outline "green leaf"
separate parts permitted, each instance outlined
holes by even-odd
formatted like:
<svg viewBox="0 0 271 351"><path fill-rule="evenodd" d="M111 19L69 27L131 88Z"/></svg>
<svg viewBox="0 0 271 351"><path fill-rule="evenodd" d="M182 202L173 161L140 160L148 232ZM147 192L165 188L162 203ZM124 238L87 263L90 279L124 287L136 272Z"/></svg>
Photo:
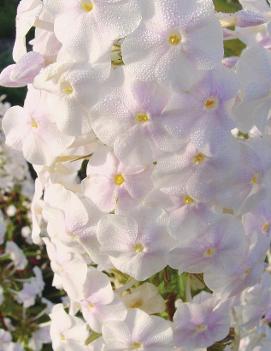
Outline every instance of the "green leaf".
<svg viewBox="0 0 271 351"><path fill-rule="evenodd" d="M215 7L217 11L226 12L231 13L236 12L241 9L242 9L242 7L239 2L238 0L214 0Z"/></svg>
<svg viewBox="0 0 271 351"><path fill-rule="evenodd" d="M92 330L91 334L86 341L85 344L88 345L93 342L100 337L101 337L101 334L99 333L97 333L93 331Z"/></svg>
<svg viewBox="0 0 271 351"><path fill-rule="evenodd" d="M240 56L242 52L246 47L246 46L243 42L238 39L234 39L230 40L226 40L224 41L224 45L225 57L238 56Z"/></svg>

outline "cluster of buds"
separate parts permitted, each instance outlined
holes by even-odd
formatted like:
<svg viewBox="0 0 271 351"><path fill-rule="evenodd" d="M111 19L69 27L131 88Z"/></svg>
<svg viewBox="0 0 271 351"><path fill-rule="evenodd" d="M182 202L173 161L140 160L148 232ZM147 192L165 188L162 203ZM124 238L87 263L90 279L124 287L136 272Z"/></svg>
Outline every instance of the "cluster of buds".
<svg viewBox="0 0 271 351"><path fill-rule="evenodd" d="M15 63L0 73L0 84L10 87L29 86L24 107L14 106L6 112L3 122L7 145L22 152L27 161L32 163L38 176L32 206L33 227L32 236L36 243L43 241L46 245L54 275L53 285L66 291L70 302L68 310L58 303L51 312L51 337L54 350L102 351L127 350L166 351L238 350L243 351L270 350L271 295L269 265L271 233L271 160L270 156L271 140L270 110L271 106L271 8L267 0L240 0L241 10L232 14L218 13L211 0L21 0L16 19L17 32L13 55ZM224 48L229 40L244 48L234 56L226 57ZM26 36L33 26L36 33L29 43L32 51L27 51Z"/></svg>

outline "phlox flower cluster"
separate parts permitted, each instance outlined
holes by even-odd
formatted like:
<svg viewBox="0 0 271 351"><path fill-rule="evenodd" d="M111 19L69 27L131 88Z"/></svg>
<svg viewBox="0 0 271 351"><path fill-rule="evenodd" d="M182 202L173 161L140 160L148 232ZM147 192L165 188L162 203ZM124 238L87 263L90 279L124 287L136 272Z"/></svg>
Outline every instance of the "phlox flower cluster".
<svg viewBox="0 0 271 351"><path fill-rule="evenodd" d="M32 205L33 239L36 243L45 242L54 275L53 286L66 291L70 301L68 310L61 303L54 306L51 315L51 338L54 351L119 351L124 350L171 351L237 350L246 351L270 351L271 293L270 283L271 197L271 128L270 119L271 97L271 7L266 0L243 0L237 13L217 13L212 0L21 0L16 18L17 32L13 55L15 63L0 73L0 84L11 87L29 86L24 106L13 106L4 115L3 124L7 145L23 153L26 160L33 164L37 177ZM243 44L243 51L229 57L223 48L228 40ZM26 46L26 34L35 26L35 37Z"/></svg>
<svg viewBox="0 0 271 351"><path fill-rule="evenodd" d="M0 239L0 351L42 350L44 344L50 343L49 326L48 322L53 303L47 299L44 291L45 285L44 277L48 278L51 274L50 269L44 248L33 244L31 236L31 201L34 186L26 162L20 153L5 145L3 136L0 135ZM0 112L10 108L9 103L0 104Z"/></svg>

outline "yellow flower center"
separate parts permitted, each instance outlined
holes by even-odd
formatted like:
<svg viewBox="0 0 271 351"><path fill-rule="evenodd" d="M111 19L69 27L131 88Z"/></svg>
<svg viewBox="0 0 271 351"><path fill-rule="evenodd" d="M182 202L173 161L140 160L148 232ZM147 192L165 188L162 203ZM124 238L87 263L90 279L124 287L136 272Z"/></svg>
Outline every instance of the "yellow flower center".
<svg viewBox="0 0 271 351"><path fill-rule="evenodd" d="M207 249L206 249L203 255L205 257L210 257L214 256L216 252L216 248L212 247L211 247Z"/></svg>
<svg viewBox="0 0 271 351"><path fill-rule="evenodd" d="M88 308L91 310L96 306L92 303L88 303Z"/></svg>
<svg viewBox="0 0 271 351"><path fill-rule="evenodd" d="M148 122L150 119L149 115L146 113L138 113L135 118L137 122L142 123Z"/></svg>
<svg viewBox="0 0 271 351"><path fill-rule="evenodd" d="M196 326L196 332L200 333L204 332L208 329L206 325L203 323L199 324Z"/></svg>
<svg viewBox="0 0 271 351"><path fill-rule="evenodd" d="M204 106L206 110L210 110L215 109L218 107L218 99L215 97L211 97L207 99L204 102Z"/></svg>
<svg viewBox="0 0 271 351"><path fill-rule="evenodd" d="M271 228L271 227L270 223L264 223L262 226L262 231L265 233L269 233L269 232Z"/></svg>
<svg viewBox="0 0 271 351"><path fill-rule="evenodd" d="M67 339L65 337L61 332L60 336L60 340L63 342Z"/></svg>
<svg viewBox="0 0 271 351"><path fill-rule="evenodd" d="M122 174L117 174L116 176L115 174L114 181L114 182L117 186L121 186L125 181L125 179Z"/></svg>
<svg viewBox="0 0 271 351"><path fill-rule="evenodd" d="M63 83L62 84L62 92L66 95L71 95L74 91L73 87L72 86L69 82L65 82Z"/></svg>
<svg viewBox="0 0 271 351"><path fill-rule="evenodd" d="M130 304L132 305L128 306L131 308L138 308L142 307L143 301L140 299L137 300Z"/></svg>
<svg viewBox="0 0 271 351"><path fill-rule="evenodd" d="M193 158L193 163L197 165L198 165L204 162L206 158L206 157L203 153L200 153L196 154Z"/></svg>
<svg viewBox="0 0 271 351"><path fill-rule="evenodd" d="M245 269L244 273L242 275L242 279L245 279L251 274L252 270L251 268L246 268L248 269Z"/></svg>
<svg viewBox="0 0 271 351"><path fill-rule="evenodd" d="M223 208L223 213L225 214L229 214L234 215L234 210L230 208Z"/></svg>
<svg viewBox="0 0 271 351"><path fill-rule="evenodd" d="M142 348L143 344L142 346L142 343L138 342L133 342L131 345L131 350L136 350Z"/></svg>
<svg viewBox="0 0 271 351"><path fill-rule="evenodd" d="M83 1L81 4L82 9L86 12L91 12L93 10L94 4L92 2L88 1Z"/></svg>
<svg viewBox="0 0 271 351"><path fill-rule="evenodd" d="M37 129L39 125L38 125L37 121L33 118L31 120L31 127L35 129Z"/></svg>
<svg viewBox="0 0 271 351"><path fill-rule="evenodd" d="M143 252L144 248L144 246L140 243L136 243L134 246L134 250L136 253L140 253Z"/></svg>
<svg viewBox="0 0 271 351"><path fill-rule="evenodd" d="M257 172L251 179L251 184L255 185L259 184L259 175Z"/></svg>
<svg viewBox="0 0 271 351"><path fill-rule="evenodd" d="M190 205L194 203L195 202L193 198L188 195L187 195L183 197L183 203L186 205Z"/></svg>
<svg viewBox="0 0 271 351"><path fill-rule="evenodd" d="M178 33L173 33L169 35L168 40L169 44L175 46L179 45L182 41L182 36Z"/></svg>

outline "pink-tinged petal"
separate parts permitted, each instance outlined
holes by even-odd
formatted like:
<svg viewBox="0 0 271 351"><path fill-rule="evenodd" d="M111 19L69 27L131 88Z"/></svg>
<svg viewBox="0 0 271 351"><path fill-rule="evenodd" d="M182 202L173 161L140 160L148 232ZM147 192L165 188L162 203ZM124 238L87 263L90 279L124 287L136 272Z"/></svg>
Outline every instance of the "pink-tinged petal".
<svg viewBox="0 0 271 351"><path fill-rule="evenodd" d="M115 140L120 133L125 132L130 127L134 124L134 119L131 115L130 105L129 102L129 98L126 94L124 89L120 89L116 88L113 92L107 95L99 102L94 106L93 110L90 115L91 121L91 125L95 133L100 140L107 145L113 146Z"/></svg>
<svg viewBox="0 0 271 351"><path fill-rule="evenodd" d="M156 219L157 209L145 209L138 212L136 217L137 221L133 218L117 215L109 217L103 218L98 225L98 239L101 245L101 250L108 254L113 265L121 271L130 275L138 280L144 280L161 270L166 264L166 255L173 245L171 238L167 235L166 226L167 222L165 218ZM156 222L155 226L150 224ZM161 215L161 210L157 212ZM166 217L165 213L162 214Z"/></svg>
<svg viewBox="0 0 271 351"><path fill-rule="evenodd" d="M249 132L254 125L262 131L263 131L266 126L268 122L269 112L270 110L271 96L266 97L255 100L254 99L247 101L241 103L233 108L233 117L236 123L238 128L243 132Z"/></svg>
<svg viewBox="0 0 271 351"><path fill-rule="evenodd" d="M165 350L166 351L172 349L172 329L170 323L159 317L155 316L150 316L141 310L139 309L133 309L128 311L126 318L123 322L113 323L106 323L102 330L105 342L108 347L106 350L112 349L117 350L128 350L133 343L142 343L144 349L152 351L156 350L159 351Z"/></svg>
<svg viewBox="0 0 271 351"><path fill-rule="evenodd" d="M169 29L181 27L183 29L188 27L193 26L203 19L205 19L214 14L214 6L212 0L206 0L202 1L198 0L194 1L178 0L161 0L155 4L158 18L162 24L166 29Z"/></svg>
<svg viewBox="0 0 271 351"><path fill-rule="evenodd" d="M75 8L66 11L62 11L60 15L56 16L55 25L55 32L58 39L63 45L63 49L67 51L70 55L78 61L88 61L92 63L99 62L107 62L107 71L109 71L111 62L110 53L114 40L125 37L137 27L142 19L137 1L129 0L115 3L96 2L90 14L84 11L80 6L79 2L75 3ZM66 28L71 28L71 32L67 31ZM88 47L84 44L88 42Z"/></svg>
<svg viewBox="0 0 271 351"><path fill-rule="evenodd" d="M136 125L132 128L128 130L125 134L123 134L115 141L114 148L115 153L118 158L124 163L136 165L150 165L155 159L149 138L141 127Z"/></svg>
<svg viewBox="0 0 271 351"><path fill-rule="evenodd" d="M110 282L108 278L105 274L93 269L90 269L87 274L85 282L83 286L83 291L84 297L85 299L89 299L90 302L94 304L108 304L112 302L114 298L114 293L111 286Z"/></svg>
<svg viewBox="0 0 271 351"><path fill-rule="evenodd" d="M89 220L89 216L87 210L78 195L67 189L62 185L58 184L52 184L46 188L44 199L51 207L55 207L60 209L64 212L65 216L65 223L67 227L66 229L71 232L75 231L79 228L87 224Z"/></svg>
<svg viewBox="0 0 271 351"><path fill-rule="evenodd" d="M199 25L189 31L186 40L183 45L184 45L184 50L189 58L194 61L199 69L204 70L212 69L213 68L222 61L224 55L223 42L223 32L218 20L215 18L211 18L205 21L207 22Z"/></svg>
<svg viewBox="0 0 271 351"><path fill-rule="evenodd" d="M113 323L108 322L103 325L102 330L103 335L107 345L109 346L109 351L111 347L112 348L116 350L121 349L125 350L126 349L130 347L131 341L131 330L129 330L129 326L122 321L117 321Z"/></svg>
<svg viewBox="0 0 271 351"><path fill-rule="evenodd" d="M92 122L90 122L95 135L99 138L101 142L108 146L113 146L115 141L119 135L125 132L132 124L129 118L125 119L121 119L117 120L117 116L107 115L101 116L103 115L95 115L95 109L91 114L90 118L94 117L98 117Z"/></svg>
<svg viewBox="0 0 271 351"><path fill-rule="evenodd" d="M266 1L250 0L239 0L240 3L245 10L260 12L266 12L270 10L270 6L269 5Z"/></svg>
<svg viewBox="0 0 271 351"><path fill-rule="evenodd" d="M111 303L112 304L107 304L97 305L97 307L89 308L88 304L82 303L82 312L84 317L92 329L97 332L101 334L103 325L108 321L115 324L115 321L120 321L125 319L127 311L123 304L120 301L116 300Z"/></svg>
<svg viewBox="0 0 271 351"><path fill-rule="evenodd" d="M23 56L17 63L9 66L2 71L0 75L0 85L7 87L22 87L33 82L33 81L36 76L40 71L45 64L43 56L36 52L32 51Z"/></svg>
<svg viewBox="0 0 271 351"><path fill-rule="evenodd" d="M203 101L210 97L214 96L219 98L221 106L225 102L236 97L237 94L240 87L238 76L232 71L226 68L222 65L218 65L215 69L206 73L201 82L194 87L193 95L197 97L199 100Z"/></svg>
<svg viewBox="0 0 271 351"><path fill-rule="evenodd" d="M156 273L160 272L166 265L165 257L161 256L161 252L154 252L149 255L147 254L141 254L129 253L123 254L119 257L115 257L111 256L110 258L112 263L116 268L125 273L130 275L137 280L143 281L150 277Z"/></svg>
<svg viewBox="0 0 271 351"><path fill-rule="evenodd" d="M147 313L145 313L138 309L139 310L135 309L128 314L125 322L133 328L132 333L132 339L135 340L142 341L146 347L154 346L156 344L159 346L169 346L172 335L172 331L169 322L157 316L150 317Z"/></svg>
<svg viewBox="0 0 271 351"><path fill-rule="evenodd" d="M102 251L110 251L111 253L116 252L118 255L118 252L127 252L130 248L136 241L138 237L138 225L136 221L132 218L122 216L112 215L107 215L102 218L99 222L97 232L98 240L102 246ZM125 241L122 239L125 238Z"/></svg>
<svg viewBox="0 0 271 351"><path fill-rule="evenodd" d="M95 151L94 155L91 158L88 164L87 171L87 175L91 177L93 175L98 175L106 177L111 180L113 177L117 172L117 160L113 154L106 148L100 147L99 149Z"/></svg>
<svg viewBox="0 0 271 351"><path fill-rule="evenodd" d="M136 206L139 201L139 199L132 198L125 188L122 186L117 189L117 199L116 214L124 214L128 212L128 213Z"/></svg>
<svg viewBox="0 0 271 351"><path fill-rule="evenodd" d="M6 139L6 144L20 151L22 147L22 142L28 132L28 128L26 127L27 113L22 107L18 106L14 106L9 109L6 113L3 119L2 124Z"/></svg>
<svg viewBox="0 0 271 351"><path fill-rule="evenodd" d="M170 214L169 227L169 231L172 236L179 241L181 241L182 245L185 245L198 235L200 229L205 231L210 223L214 223L217 218L215 214L206 206L202 204L197 204L193 206L185 206L175 211Z"/></svg>
<svg viewBox="0 0 271 351"><path fill-rule="evenodd" d="M101 61L104 62L109 61L110 48L112 47L112 39L108 38L105 40L99 27L96 22L90 20L87 14L81 13L75 10L64 13L56 17L55 24L55 33L57 38L63 45L62 51L66 52L78 62L87 61L94 63ZM72 31L65 30L69 25L69 28L72 24ZM91 46L86 46L84 42L89 42ZM81 31L83 27L85 31Z"/></svg>
<svg viewBox="0 0 271 351"><path fill-rule="evenodd" d="M124 320L127 314L127 310L124 304L115 296L115 299L109 304L100 306L99 310L101 318L102 324L104 324L107 320L116 321L120 320Z"/></svg>
<svg viewBox="0 0 271 351"><path fill-rule="evenodd" d="M195 273L200 273L205 272L214 267L223 269L226 266L232 266L234 267L240 263L240 257L245 253L246 247L246 243L244 233L242 228L240 222L232 218L218 218L218 221L214 224L208 227L205 231L199 230L196 237L192 238L184 245L181 241L178 245L178 248L174 249L170 254L169 259L169 264L173 267L186 272Z"/></svg>
<svg viewBox="0 0 271 351"><path fill-rule="evenodd" d="M188 140L191 130L193 126L200 117L202 113L202 111L200 103L194 95L188 94L177 94L173 96L172 100L169 105L168 111L166 111L163 117L160 121L161 125L172 135L183 139Z"/></svg>
<svg viewBox="0 0 271 351"><path fill-rule="evenodd" d="M153 122L149 127L149 133L152 140L157 149L161 150L163 152L173 152L179 150L181 145L185 142L179 138L177 138L168 131L163 125L163 119L168 117L162 115L158 121L158 117L157 116L157 121L155 121L155 116Z"/></svg>
<svg viewBox="0 0 271 351"><path fill-rule="evenodd" d="M264 49L259 46L252 46L244 50L237 65L237 73L240 81L241 87L244 92L245 99L247 100L263 98L269 94L271 85L269 78L271 74L271 59L269 53Z"/></svg>
<svg viewBox="0 0 271 351"><path fill-rule="evenodd" d="M155 66L155 73L156 77L161 84L170 83L174 89L178 90L189 90L195 83L201 79L202 73L200 70L196 70L195 64L193 62L193 58L189 58L178 46L176 47L171 47L160 57Z"/></svg>
<svg viewBox="0 0 271 351"><path fill-rule="evenodd" d="M94 176L87 178L83 181L83 189L84 195L92 201L100 210L108 213L115 209L116 205L117 198L116 187L113 182L114 181L106 177L99 175L98 176Z"/></svg>
<svg viewBox="0 0 271 351"><path fill-rule="evenodd" d="M26 84L32 83L35 77L40 71L43 67L45 63L43 56L38 53L34 52L29 52L20 59L15 66L12 71L10 76L13 81L18 81Z"/></svg>
<svg viewBox="0 0 271 351"><path fill-rule="evenodd" d="M229 313L229 307L227 303L217 303L217 296L210 295L210 297L201 299L199 299L197 295L191 302L178 304L174 317L174 340L176 345L180 346L184 346L191 350L195 350L202 347L208 347L227 336L230 328ZM204 326L203 330L198 329L199 326ZM207 294L203 292L202 294Z"/></svg>
<svg viewBox="0 0 271 351"><path fill-rule="evenodd" d="M16 22L16 37L13 52L13 58L16 63L22 56L26 54L27 51L26 46L26 35L34 24L40 13L43 5L41 0L22 0L19 4L17 11Z"/></svg>
<svg viewBox="0 0 271 351"><path fill-rule="evenodd" d="M231 141L232 137L230 133L234 126L233 121L226 117L222 118L216 115L213 116L203 115L201 119L198 120L191 132L190 140L194 144L196 148L203 151L203 153L209 156L212 155L212 156L217 154L226 147L229 142Z"/></svg>
<svg viewBox="0 0 271 351"><path fill-rule="evenodd" d="M6 87L22 87L26 85L24 82L17 82L12 80L11 77L11 73L13 72L14 68L17 65L13 64L8 66L1 72L0 77L0 85Z"/></svg>
<svg viewBox="0 0 271 351"><path fill-rule="evenodd" d="M235 14L236 22L236 26L241 27L251 27L260 25L265 23L266 21L266 19L264 15L258 12L251 11L247 10L240 10Z"/></svg>
<svg viewBox="0 0 271 351"><path fill-rule="evenodd" d="M38 135L34 133L29 133L23 142L23 146L22 149L24 156L28 162L30 162L37 165L42 164L50 164L53 162L54 158L47 146L43 141L41 141Z"/></svg>
<svg viewBox="0 0 271 351"><path fill-rule="evenodd" d="M64 269L62 273L61 271L61 281L63 285L64 290L67 291L69 297L75 301L82 296L82 287L85 277L87 273L87 265L81 261L77 259L73 259L73 260L65 262L63 262L64 264Z"/></svg>
<svg viewBox="0 0 271 351"><path fill-rule="evenodd" d="M50 117L55 119L58 129L62 132L71 136L76 136L84 134L89 133L91 129L90 122L86 113L84 109L78 104L74 101L64 98L60 98L56 95L50 95L47 100L48 104L49 111L51 115ZM75 116L80 116L80 118L75 118Z"/></svg>
<svg viewBox="0 0 271 351"><path fill-rule="evenodd" d="M103 28L106 28L106 34L111 35L113 39L122 38L133 32L139 25L142 19L140 8L138 2L133 0L128 0L124 1L120 1L112 3L106 2L99 2L99 17L97 16L97 20L101 23L103 23Z"/></svg>
<svg viewBox="0 0 271 351"><path fill-rule="evenodd" d="M39 136L42 141L46 144L51 154L54 158L60 155L65 149L71 145L74 140L74 138L70 136L66 135L62 133L56 128L55 124L49 122L48 120L44 119L42 124L40 127L40 131Z"/></svg>
<svg viewBox="0 0 271 351"><path fill-rule="evenodd" d="M155 62L161 54L161 42L162 38L160 34L153 30L152 26L146 26L142 23L136 30L124 39L122 46L122 56L125 64L128 66L131 64L142 61L146 59L146 52L147 54L154 57L151 59Z"/></svg>
<svg viewBox="0 0 271 351"><path fill-rule="evenodd" d="M136 100L137 104L142 110L137 112L147 112L154 116L156 115L160 115L164 109L169 99L168 91L164 88L155 82L149 82L137 81L132 84L131 91L135 100Z"/></svg>
<svg viewBox="0 0 271 351"><path fill-rule="evenodd" d="M132 198L137 199L141 198L152 189L151 175L151 171L144 171L134 175L126 175L125 178L125 182L124 187L128 193L129 193Z"/></svg>
<svg viewBox="0 0 271 351"><path fill-rule="evenodd" d="M49 62L55 62L57 56L61 48L61 44L57 39L54 32L52 32L41 30L42 31L38 31L35 33L35 37L31 42L31 43L33 47L33 51L40 53L43 57L46 57L48 63Z"/></svg>

